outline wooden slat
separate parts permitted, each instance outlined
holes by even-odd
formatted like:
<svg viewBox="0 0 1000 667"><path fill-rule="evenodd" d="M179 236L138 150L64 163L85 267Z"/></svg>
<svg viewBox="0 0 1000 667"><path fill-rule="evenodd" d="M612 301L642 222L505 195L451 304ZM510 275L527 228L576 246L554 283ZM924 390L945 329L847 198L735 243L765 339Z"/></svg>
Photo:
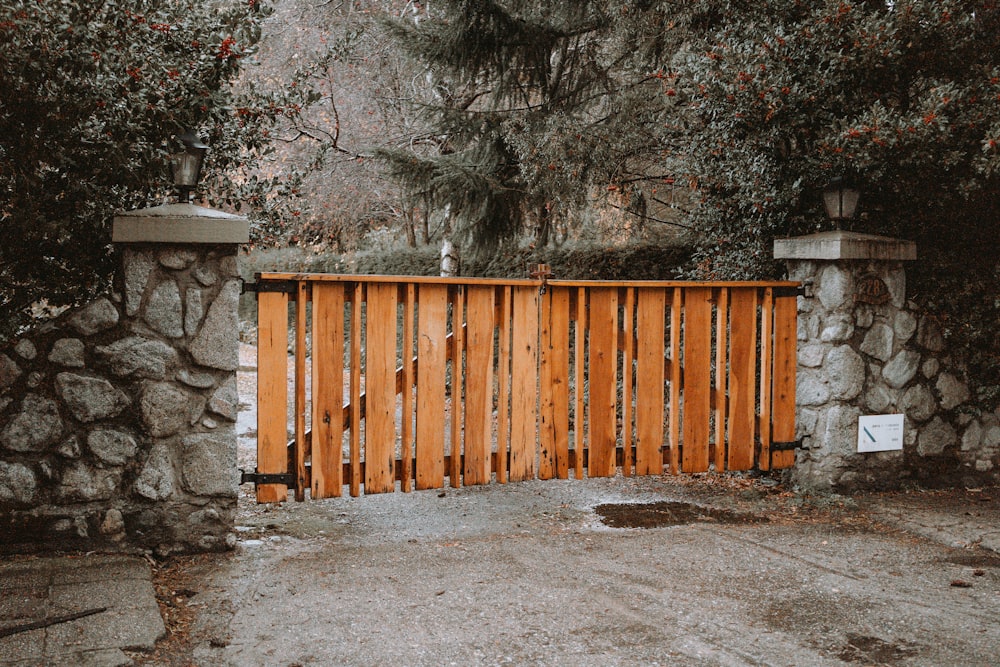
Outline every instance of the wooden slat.
<svg viewBox="0 0 1000 667"><path fill-rule="evenodd" d="M681 376L680 351L681 347L681 317L683 305L683 290L678 287L673 289L671 306L670 341L670 393L669 438L670 442L669 463L671 474L677 475L679 471L680 436Z"/></svg>
<svg viewBox="0 0 1000 667"><path fill-rule="evenodd" d="M452 311L451 382L451 419L449 473L449 483L454 488L460 487L462 469L461 462L464 409L463 392L465 375L464 352L464 312L465 290L463 285L455 285L450 289Z"/></svg>
<svg viewBox="0 0 1000 667"><path fill-rule="evenodd" d="M465 398L464 485L488 484L491 477L494 342L494 288L490 286L470 286L467 291L466 362L467 366Z"/></svg>
<svg viewBox="0 0 1000 667"><path fill-rule="evenodd" d="M772 345L774 309L773 290L765 287L761 305L761 344L760 367L760 412L758 418L758 430L762 447L758 465L762 465L763 470L769 469L770 459L771 425L771 401L773 349Z"/></svg>
<svg viewBox="0 0 1000 667"><path fill-rule="evenodd" d="M578 288L575 295L574 339L575 343L574 368L575 390L574 395L575 403L574 438L574 466L576 479L582 479L585 462L584 450L586 445L585 440L586 429L585 412L586 352L587 294L585 288Z"/></svg>
<svg viewBox="0 0 1000 667"><path fill-rule="evenodd" d="M552 321L549 328L552 347L548 350L550 373L550 383L549 392L552 409L551 425L552 443L555 453L555 474L558 479L568 479L569 461L569 343L570 295L567 289L548 288L551 296L551 309Z"/></svg>
<svg viewBox="0 0 1000 667"><path fill-rule="evenodd" d="M511 334L512 302L511 287L504 286L498 290L498 294L500 314L498 323L498 357L497 444L494 470L497 483L507 483L507 466L510 437L510 390Z"/></svg>
<svg viewBox="0 0 1000 667"><path fill-rule="evenodd" d="M340 497L342 490L342 462L343 420L341 416L343 400L344 340L344 287L340 284L315 284L312 288L312 341L311 498Z"/></svg>
<svg viewBox="0 0 1000 667"><path fill-rule="evenodd" d="M395 421L396 413L397 286L390 284L373 284L368 286L366 318L366 361L365 386L366 402L365 445L365 494L394 491L394 470L396 435Z"/></svg>
<svg viewBox="0 0 1000 667"><path fill-rule="evenodd" d="M305 490L309 484L307 480L305 416L306 408L306 344L308 284L304 282L298 282L295 297L294 397L294 456L296 479L294 496L296 501L301 502L305 500Z"/></svg>
<svg viewBox="0 0 1000 667"><path fill-rule="evenodd" d="M446 285L424 284L419 287L417 365L416 464L416 485L418 489L442 488L444 481L445 415L445 395L447 368L447 335L448 289Z"/></svg>
<svg viewBox="0 0 1000 667"><path fill-rule="evenodd" d="M663 444L665 366L664 361L666 302L666 294L663 290L654 288L643 288L638 290L637 325L638 334L636 354L637 365L636 376L636 475L661 474L663 466L662 448Z"/></svg>
<svg viewBox="0 0 1000 667"><path fill-rule="evenodd" d="M684 309L684 346L682 469L688 474L708 471L709 457L708 444L710 431L711 387L712 358L711 353L712 327L712 289L705 286L686 290Z"/></svg>
<svg viewBox="0 0 1000 667"><path fill-rule="evenodd" d="M728 372L729 288L719 288L716 300L715 390L714 395L715 442L714 455L714 464L716 472L721 472L725 470L727 449L726 444L726 432Z"/></svg>
<svg viewBox="0 0 1000 667"><path fill-rule="evenodd" d="M535 475L535 460L537 449L538 305L539 296L537 287L513 287L512 329L511 430L509 477L512 482L530 479Z"/></svg>
<svg viewBox="0 0 1000 667"><path fill-rule="evenodd" d="M621 467L623 476L628 476L632 474L634 461L633 452L633 378L636 335L634 329L636 290L632 288L625 288L625 294L622 327L622 331L619 337L619 345L622 350L623 363L622 374L622 432L621 436L623 455Z"/></svg>
<svg viewBox="0 0 1000 667"><path fill-rule="evenodd" d="M796 435L795 409L797 351L797 328L796 323L797 299L793 296L783 296L774 298L774 344L772 408L772 440L780 442L788 442L794 440ZM771 467L777 469L791 467L795 462L795 454L794 450L772 452L770 457ZM762 454L761 468L767 470L763 465L767 457Z"/></svg>
<svg viewBox="0 0 1000 667"><path fill-rule="evenodd" d="M257 397L258 414L257 435L258 440L257 469L259 473L287 473L288 458L287 451L287 362L288 330L288 299L286 294L262 292L258 296L258 374ZM263 503L285 501L287 497L287 486L282 484L257 484L257 502Z"/></svg>
<svg viewBox="0 0 1000 667"><path fill-rule="evenodd" d="M361 425L362 411L361 388L361 357L363 336L362 331L362 306L365 296L365 285L359 281L353 286L351 306L350 343L349 388L351 411L350 415L349 454L350 476L349 480L350 496L357 497L361 492L362 467L361 456Z"/></svg>
<svg viewBox="0 0 1000 667"><path fill-rule="evenodd" d="M414 369L413 348L416 287L411 281L405 285L403 300L404 307L403 312L402 371L402 386L396 388L402 392L401 412L402 416L402 432L399 473L400 487L403 492L410 492L412 487L413 471L414 423L413 391L414 387Z"/></svg>
<svg viewBox="0 0 1000 667"><path fill-rule="evenodd" d="M729 470L746 470L751 468L754 462L756 415L757 311L757 289L734 289L730 295L731 327L728 414L728 452L727 465Z"/></svg>
<svg viewBox="0 0 1000 667"><path fill-rule="evenodd" d="M546 291L540 298L540 326L539 353L540 357L539 372L539 459L538 478L544 480L554 478L556 463L555 458L554 406L552 392L551 358L554 347L551 334L552 316L552 291Z"/></svg>
<svg viewBox="0 0 1000 667"><path fill-rule="evenodd" d="M618 289L600 288L590 290L590 311L589 330L590 334L588 383L589 389L589 444L588 477L614 476L615 471L617 382Z"/></svg>

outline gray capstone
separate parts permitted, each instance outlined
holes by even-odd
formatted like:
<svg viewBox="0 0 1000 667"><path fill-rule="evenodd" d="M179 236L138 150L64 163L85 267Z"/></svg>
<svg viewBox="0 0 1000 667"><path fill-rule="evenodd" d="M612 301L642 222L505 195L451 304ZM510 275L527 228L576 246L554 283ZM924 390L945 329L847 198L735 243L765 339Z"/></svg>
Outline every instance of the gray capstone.
<svg viewBox="0 0 1000 667"><path fill-rule="evenodd" d="M56 340L48 356L48 360L53 363L66 367L75 368L81 368L85 366L85 346L82 340L75 338L65 338Z"/></svg>
<svg viewBox="0 0 1000 667"><path fill-rule="evenodd" d="M81 335L90 336L108 329L116 325L119 320L119 312L112 302L103 297L83 307L71 315L68 320L68 324Z"/></svg>
<svg viewBox="0 0 1000 667"><path fill-rule="evenodd" d="M798 350L798 356L797 360L799 365L808 368L816 368L822 365L828 348L824 345L820 344L808 344L801 346Z"/></svg>
<svg viewBox="0 0 1000 667"><path fill-rule="evenodd" d="M181 270L190 266L197 258L197 252L189 248L177 247L172 247L161 250L158 257L159 264L170 269Z"/></svg>
<svg viewBox="0 0 1000 667"><path fill-rule="evenodd" d="M940 325L930 315L925 315L920 320L917 332L917 344L922 347L932 352L940 352L944 350L944 337Z"/></svg>
<svg viewBox="0 0 1000 667"><path fill-rule="evenodd" d="M896 336L900 343L904 344L915 334L917 327L917 319L911 312L904 310L898 310L894 316L893 327Z"/></svg>
<svg viewBox="0 0 1000 667"><path fill-rule="evenodd" d="M213 393L208 402L208 409L214 413L232 421L236 421L238 410L238 393L235 378L230 377Z"/></svg>
<svg viewBox="0 0 1000 667"><path fill-rule="evenodd" d="M194 360L201 365L222 370L237 370L238 366L239 325L238 316L238 304L240 292L239 281L231 280L225 283L211 306L199 333L189 346L189 351Z"/></svg>
<svg viewBox="0 0 1000 667"><path fill-rule="evenodd" d="M164 445L153 445L145 464L135 483L135 490L137 494L150 500L159 501L165 500L173 494L175 486L175 475L170 457L168 448Z"/></svg>
<svg viewBox="0 0 1000 667"><path fill-rule="evenodd" d="M834 264L829 264L823 268L820 274L815 294L824 307L831 311L853 305L854 289L854 278L851 272Z"/></svg>
<svg viewBox="0 0 1000 667"><path fill-rule="evenodd" d="M182 314L182 303L178 285L171 279L158 284L149 297L144 314L145 321L156 331L170 338L180 338L184 333Z"/></svg>
<svg viewBox="0 0 1000 667"><path fill-rule="evenodd" d="M933 417L936 411L936 402L933 393L929 388L922 384L916 384L906 390L901 400L900 407L908 418L915 422L920 423L924 422Z"/></svg>
<svg viewBox="0 0 1000 667"><path fill-rule="evenodd" d="M885 324L877 323L872 326L865 335L860 347L860 351L883 362L887 361L892 357L894 334L892 328Z"/></svg>
<svg viewBox="0 0 1000 667"><path fill-rule="evenodd" d="M31 504L34 500L37 488L37 482L34 472L24 464L15 462L11 463L0 461L0 504L11 504L26 505Z"/></svg>
<svg viewBox="0 0 1000 667"><path fill-rule="evenodd" d="M886 364L882 370L882 377L890 387L897 388L901 388L913 378L918 368L920 360L920 354L912 350L902 350Z"/></svg>
<svg viewBox="0 0 1000 667"><path fill-rule="evenodd" d="M67 372L57 374L55 383L58 394L77 420L85 423L116 417L131 404L129 397L104 378L85 376Z"/></svg>
<svg viewBox="0 0 1000 667"><path fill-rule="evenodd" d="M6 390L15 383L23 372L16 363L5 354L0 353L0 391Z"/></svg>
<svg viewBox="0 0 1000 667"><path fill-rule="evenodd" d="M209 388L215 385L215 378L211 373L194 372L187 369L182 369L176 374L176 379L180 382L186 385L194 388L205 389Z"/></svg>
<svg viewBox="0 0 1000 667"><path fill-rule="evenodd" d="M108 500L113 496L118 488L121 477L121 472L119 468L112 468L108 469L90 466L81 461L77 461L64 471L58 493L60 499L67 502Z"/></svg>
<svg viewBox="0 0 1000 667"><path fill-rule="evenodd" d="M957 443L958 437L954 428L939 417L935 417L931 422L920 430L917 441L917 453L922 456L932 456L942 454L946 448Z"/></svg>
<svg viewBox="0 0 1000 667"><path fill-rule="evenodd" d="M187 336L192 336L196 334L204 313L202 298L202 290L193 287L187 289L185 300L186 303L184 321L184 331Z"/></svg>
<svg viewBox="0 0 1000 667"><path fill-rule="evenodd" d="M136 315L140 309L144 292L154 265L154 261L148 252L131 249L127 249L125 253L124 265L126 314L130 316Z"/></svg>
<svg viewBox="0 0 1000 667"><path fill-rule="evenodd" d="M832 349L828 354L823 369L827 374L830 391L834 399L848 401L859 395L864 387L865 375L865 363L861 356L848 345L842 345Z"/></svg>
<svg viewBox="0 0 1000 667"><path fill-rule="evenodd" d="M11 450L21 452L35 452L43 450L59 441L63 433L63 424L56 402L48 398L29 392L24 398L20 410L0 433L0 445Z"/></svg>
<svg viewBox="0 0 1000 667"><path fill-rule="evenodd" d="M120 377L134 377L148 379L162 379L166 377L168 370L177 365L178 355L176 350L164 342L136 336L132 336L114 342L106 346L99 346L94 350L98 358L106 362L114 375Z"/></svg>
<svg viewBox="0 0 1000 667"><path fill-rule="evenodd" d="M137 449L136 441L129 433L108 429L99 429L89 433L87 437L87 444L90 450L103 462L110 465L119 466L123 465L133 457Z"/></svg>
<svg viewBox="0 0 1000 667"><path fill-rule="evenodd" d="M939 375L935 387L940 397L941 407L945 410L950 410L969 400L970 396L970 392L966 384L950 373L944 372Z"/></svg>
<svg viewBox="0 0 1000 667"><path fill-rule="evenodd" d="M182 439L182 478L185 489L192 494L199 496L215 496L236 497L238 490L238 483L236 467L236 437L229 437L223 432L190 434Z"/></svg>
<svg viewBox="0 0 1000 667"><path fill-rule="evenodd" d="M165 382L149 382L144 384L141 390L139 404L142 421L150 435L154 437L165 437L176 433L186 426L188 421L193 397L177 385Z"/></svg>
<svg viewBox="0 0 1000 667"><path fill-rule="evenodd" d="M23 359L28 360L32 360L36 358L37 354L37 349L32 341L25 339L21 339L14 347L14 351Z"/></svg>

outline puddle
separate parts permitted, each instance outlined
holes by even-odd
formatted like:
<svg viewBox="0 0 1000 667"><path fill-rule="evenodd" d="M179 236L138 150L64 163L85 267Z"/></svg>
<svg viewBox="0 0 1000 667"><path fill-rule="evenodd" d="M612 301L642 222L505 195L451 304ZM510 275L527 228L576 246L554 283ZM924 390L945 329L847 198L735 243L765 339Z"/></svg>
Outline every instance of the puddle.
<svg viewBox="0 0 1000 667"><path fill-rule="evenodd" d="M722 509L696 505L691 503L674 501L663 501L659 502L641 504L633 503L596 505L595 510L605 525L617 528L651 528L699 523L736 524L748 524L766 522L766 518L750 514L740 513Z"/></svg>

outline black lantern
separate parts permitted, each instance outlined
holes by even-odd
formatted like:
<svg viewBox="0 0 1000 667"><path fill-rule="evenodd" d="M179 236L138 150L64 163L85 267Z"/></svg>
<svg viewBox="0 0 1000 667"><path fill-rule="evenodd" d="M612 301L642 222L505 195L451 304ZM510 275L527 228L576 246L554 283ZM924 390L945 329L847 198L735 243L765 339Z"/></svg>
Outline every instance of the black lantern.
<svg viewBox="0 0 1000 667"><path fill-rule="evenodd" d="M856 212L858 201L860 197L860 191L853 184L841 177L836 177L826 186L823 192L823 200L827 216L835 223L838 230L842 221L853 219Z"/></svg>
<svg viewBox="0 0 1000 667"><path fill-rule="evenodd" d="M178 190L179 201L187 204L200 178L200 173L205 154L208 148L193 131L188 130L176 138L185 146L184 151L174 156L172 161L174 183Z"/></svg>

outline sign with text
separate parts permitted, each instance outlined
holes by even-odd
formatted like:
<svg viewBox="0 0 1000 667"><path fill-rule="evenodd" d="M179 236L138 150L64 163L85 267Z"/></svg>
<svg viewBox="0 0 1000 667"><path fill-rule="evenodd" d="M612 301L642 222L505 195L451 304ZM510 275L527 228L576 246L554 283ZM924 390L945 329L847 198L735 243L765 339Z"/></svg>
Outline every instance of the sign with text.
<svg viewBox="0 0 1000 667"><path fill-rule="evenodd" d="M884 415L860 416L858 430L858 453L882 451L903 450L903 434L904 414L890 414Z"/></svg>

